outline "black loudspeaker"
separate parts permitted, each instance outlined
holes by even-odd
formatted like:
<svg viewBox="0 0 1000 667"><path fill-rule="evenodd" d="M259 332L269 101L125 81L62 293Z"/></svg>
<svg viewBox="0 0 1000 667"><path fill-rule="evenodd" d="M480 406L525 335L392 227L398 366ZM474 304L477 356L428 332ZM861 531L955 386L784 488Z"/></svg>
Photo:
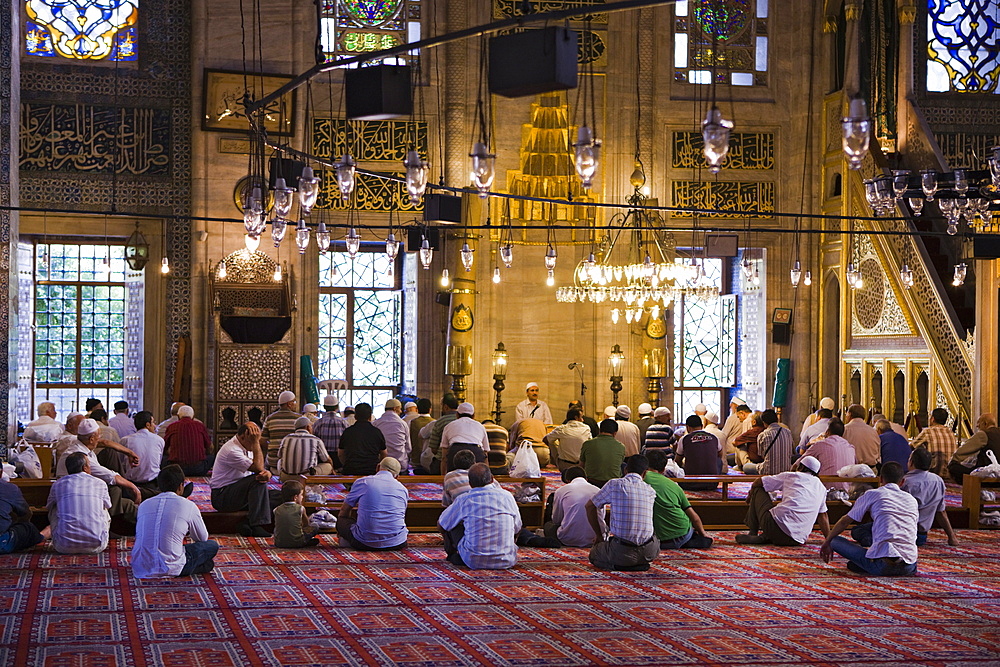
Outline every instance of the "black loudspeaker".
<svg viewBox="0 0 1000 667"><path fill-rule="evenodd" d="M489 48L489 88L491 93L511 98L535 95L547 92L577 88L578 36L576 32L560 26L551 26L543 29L533 29L491 38Z"/></svg>
<svg viewBox="0 0 1000 667"><path fill-rule="evenodd" d="M345 70L346 117L350 119L375 120L383 120L411 114L413 109L411 85L411 70L409 66L389 65L378 65Z"/></svg>
<svg viewBox="0 0 1000 667"><path fill-rule="evenodd" d="M973 239L973 256L978 259L993 259L1000 258L1000 235L977 235Z"/></svg>
<svg viewBox="0 0 1000 667"><path fill-rule="evenodd" d="M791 341L791 326L788 324L780 324L776 323L772 325L772 343L779 345L788 345Z"/></svg>
<svg viewBox="0 0 1000 667"><path fill-rule="evenodd" d="M462 224L462 198L458 196L441 193L427 193L424 197L424 213L423 218L425 222L432 222L442 224Z"/></svg>
<svg viewBox="0 0 1000 667"><path fill-rule="evenodd" d="M715 233L706 235L706 257L715 258L731 258L738 256L739 236L736 234L720 234Z"/></svg>
<svg viewBox="0 0 1000 667"><path fill-rule="evenodd" d="M426 228L426 230L422 227L411 227L407 229L407 241L406 250L409 252L416 252L420 250L423 238L426 237L429 243L430 248L435 251L440 249L440 235L438 229L431 227Z"/></svg>
<svg viewBox="0 0 1000 667"><path fill-rule="evenodd" d="M305 163L286 158L271 157L269 161L269 188L274 189L277 177L284 177L287 187L297 190L299 180L306 165Z"/></svg>

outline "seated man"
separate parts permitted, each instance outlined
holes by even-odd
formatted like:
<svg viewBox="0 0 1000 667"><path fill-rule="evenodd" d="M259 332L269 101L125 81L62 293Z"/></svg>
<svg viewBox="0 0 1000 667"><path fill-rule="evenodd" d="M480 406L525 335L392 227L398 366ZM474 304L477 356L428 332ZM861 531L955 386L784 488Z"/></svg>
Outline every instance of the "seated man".
<svg viewBox="0 0 1000 667"><path fill-rule="evenodd" d="M468 477L468 469L476 463L475 453L468 450L463 450L456 453L452 461L456 468L445 475L443 481L442 506L447 507L452 504L457 497L471 489Z"/></svg>
<svg viewBox="0 0 1000 667"><path fill-rule="evenodd" d="M82 452L72 452L65 459L66 475L53 482L48 498L47 505L52 541L57 552L67 554L98 553L106 549L109 539L111 518L108 511L112 506L108 484L91 475L92 460Z"/></svg>
<svg viewBox="0 0 1000 667"><path fill-rule="evenodd" d="M874 426L880 441L880 463L884 464L890 461L895 461L905 468L912 450L906 437L894 431L890 422L884 418L875 422Z"/></svg>
<svg viewBox="0 0 1000 667"><path fill-rule="evenodd" d="M471 403L463 402L457 409L457 417L445 426L442 432L439 448L439 455L441 462L440 471L442 475L456 467L453 460L454 456L461 451L469 451L473 453L477 462L485 462L490 448L490 442L484 426L474 419L475 408Z"/></svg>
<svg viewBox="0 0 1000 667"><path fill-rule="evenodd" d="M43 541L45 537L31 522L31 510L18 486L6 480L0 480L0 554L8 554L27 549Z"/></svg>
<svg viewBox="0 0 1000 667"><path fill-rule="evenodd" d="M194 418L194 409L186 405L178 407L177 420L166 428L164 437L165 445L165 458L167 462L179 464L187 476L206 476L213 463L211 438L204 423Z"/></svg>
<svg viewBox="0 0 1000 667"><path fill-rule="evenodd" d="M653 509L653 519L654 531L659 542L661 550L681 548L709 548L713 542L712 538L708 537L699 516L693 509L684 492L678 484L663 473L669 458L663 449L650 449L646 455L649 463L649 468L643 479L657 493Z"/></svg>
<svg viewBox="0 0 1000 667"><path fill-rule="evenodd" d="M834 417L826 420L827 427L821 439L815 440L809 445L804 453L805 456L811 456L820 461L819 475L836 476L841 468L855 464L856 460L854 446L842 437L844 432L844 423L838 418ZM831 484L829 488L839 488L848 491L850 484L840 482ZM908 446L904 438L904 445Z"/></svg>
<svg viewBox="0 0 1000 667"><path fill-rule="evenodd" d="M990 413L984 413L978 418L976 426L976 432L957 448L952 456L948 465L948 472L956 483L961 484L963 476L975 469L990 464L986 452L993 451L995 456L1000 460L1000 430L997 426L996 417Z"/></svg>
<svg viewBox="0 0 1000 667"><path fill-rule="evenodd" d="M804 453L812 441L822 438L827 431L830 420L834 418L832 410L821 408L813 415L819 418L811 425L802 429L799 441L799 445L796 449L796 453Z"/></svg>
<svg viewBox="0 0 1000 667"><path fill-rule="evenodd" d="M141 494L138 488L130 481L99 463L95 451L99 442L99 428L97 422L91 419L84 419L79 423L77 441L67 446L57 465L57 477L61 474L71 474L65 466L70 454L83 453L89 462L89 473L107 485L111 503L111 517L121 516L130 524L134 525L137 517L137 505L141 500ZM138 465L141 461L132 451L120 445L115 445L126 451L132 465Z"/></svg>
<svg viewBox="0 0 1000 667"><path fill-rule="evenodd" d="M210 480L212 507L221 512L247 511L246 520L237 526L241 535L256 537L271 537L271 533L264 526L272 524L272 509L281 503L279 490L268 490L267 484L272 475L265 467L266 460L260 442L261 428L255 422L247 422L239 427L236 434L219 449Z"/></svg>
<svg viewBox="0 0 1000 667"><path fill-rule="evenodd" d="M668 408L661 406L655 409L653 413L654 422L647 427L643 443L643 454L652 449L663 449L669 457L672 458L674 454L673 448L676 442L676 438L671 420L672 416Z"/></svg>
<svg viewBox="0 0 1000 667"><path fill-rule="evenodd" d="M858 498L848 513L837 522L821 546L820 555L824 562L831 562L834 552L846 558L848 570L857 573L868 573L880 576L898 576L915 574L917 570L917 553L916 538L919 514L917 500L898 486L904 477L902 468L897 462L890 462L883 465L880 471L882 486L867 491ZM838 535L853 522L861 522L869 512L872 518L871 545L867 550L862 544L849 541Z"/></svg>
<svg viewBox="0 0 1000 667"><path fill-rule="evenodd" d="M476 463L469 468L470 491L460 495L440 516L438 526L443 536L447 560L457 566L466 566L472 569L508 569L517 564L517 548L515 537L522 527L520 512L513 495L493 483L493 477L487 464Z"/></svg>
<svg viewBox="0 0 1000 667"><path fill-rule="evenodd" d="M685 420L686 433L680 440L676 448L676 462L685 470L685 476L706 475L722 475L723 467L724 446L716 435L705 430L703 419L697 415L691 415ZM691 490L715 490L719 484L712 482L702 482L700 483L682 483L681 488Z"/></svg>
<svg viewBox="0 0 1000 667"><path fill-rule="evenodd" d="M39 404L37 408L38 418L28 423L22 436L27 442L42 443L56 441L63 433L63 425L55 419L57 413L54 403L46 401Z"/></svg>
<svg viewBox="0 0 1000 667"><path fill-rule="evenodd" d="M186 576L210 572L214 567L214 558L220 547L216 541L208 539L208 532L200 511L194 503L181 495L185 489L185 476L180 466L173 464L162 467L156 478L160 493L145 502L139 508L135 542L131 554L131 564L135 578L158 578ZM183 539L188 535L192 541L185 545Z"/></svg>
<svg viewBox="0 0 1000 667"><path fill-rule="evenodd" d="M583 443L592 438L590 427L584 422L582 409L572 408L567 412L565 423L557 426L544 437L544 442L550 446L550 461L555 462L561 473L570 468L579 464L579 457Z"/></svg>
<svg viewBox="0 0 1000 667"><path fill-rule="evenodd" d="M323 441L311 433L312 427L312 422L309 417L304 415L296 420L294 425L296 430L282 439L278 449L278 467L280 480L284 482L293 479L298 479L305 475L330 475L333 471L333 464Z"/></svg>
<svg viewBox="0 0 1000 667"><path fill-rule="evenodd" d="M903 477L900 488L914 497L918 504L918 524L915 544L919 547L926 543L929 530L932 528L936 517L947 536L949 546L957 546L959 542L947 516L945 501L945 483L941 477L929 471L932 457L929 451L922 446L912 451L908 462L909 470ZM872 537L873 523L867 522L856 525L852 530L852 537L860 546L868 547L872 546Z"/></svg>
<svg viewBox="0 0 1000 667"><path fill-rule="evenodd" d="M114 403L113 409L115 415L108 420L108 424L118 433L119 437L123 439L137 431L135 426L133 417L129 417L129 406L127 401L121 400Z"/></svg>
<svg viewBox="0 0 1000 667"><path fill-rule="evenodd" d="M586 512L593 531L600 536L589 553L590 562L600 570L643 571L650 569L650 563L657 557L660 545L654 533L653 522L653 510L656 494L653 488L643 482L643 477L649 466L647 458L642 455L633 455L626 461L626 474L623 478L609 480L594 497L586 502ZM611 505L610 534L601 527L599 516L609 504Z"/></svg>
<svg viewBox="0 0 1000 667"><path fill-rule="evenodd" d="M599 425L600 435L587 441L581 446L580 462L586 473L587 482L600 488L604 486L608 480L621 477L621 465L624 460L625 452L625 446L614 438L618 430L618 422L612 419L603 419Z"/></svg>
<svg viewBox="0 0 1000 667"><path fill-rule="evenodd" d="M160 471L164 448L164 440L155 434L156 424L151 413L147 411L141 411L134 416L133 421L136 428L131 435L125 437L123 444L138 456L139 464L135 466L129 466L124 476L138 487L142 495L143 500L153 497L160 492L157 480Z"/></svg>
<svg viewBox="0 0 1000 667"><path fill-rule="evenodd" d="M806 542L818 519L823 535L828 535L830 529L826 510L827 490L818 478L821 463L815 457L806 456L799 460L795 470L760 478L753 483L747 502L750 506L745 521L750 530L748 534L736 535L736 542L740 544L773 544L777 546L800 546ZM781 490L781 502L776 504L772 501L770 493Z"/></svg>
<svg viewBox="0 0 1000 667"><path fill-rule="evenodd" d="M375 474L379 463L386 455L386 446L385 439L381 431L372 424L372 406L367 403L359 403L355 408L355 422L344 430L341 436L339 446L341 454L340 458L343 463L342 474L347 475L358 476Z"/></svg>
<svg viewBox="0 0 1000 667"><path fill-rule="evenodd" d="M374 475L361 478L354 482L341 507L336 528L340 542L358 550L373 551L401 549L406 547L408 534L405 522L405 516L409 495L405 487L396 479L401 471L400 461L388 455L381 460Z"/></svg>
<svg viewBox="0 0 1000 667"><path fill-rule="evenodd" d="M591 548L599 536L590 524L586 509L587 503L601 490L587 481L584 469L576 465L564 472L563 478L566 483L553 493L552 521L546 523L543 529L546 538L555 538L564 546ZM602 536L607 529L603 515L599 513L598 520Z"/></svg>

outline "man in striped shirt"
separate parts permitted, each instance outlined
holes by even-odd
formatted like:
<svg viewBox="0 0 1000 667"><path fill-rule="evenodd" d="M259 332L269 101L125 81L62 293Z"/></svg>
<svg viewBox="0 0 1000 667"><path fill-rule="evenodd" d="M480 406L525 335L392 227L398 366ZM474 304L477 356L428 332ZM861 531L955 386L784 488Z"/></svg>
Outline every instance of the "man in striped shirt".
<svg viewBox="0 0 1000 667"><path fill-rule="evenodd" d="M324 412L312 426L312 433L323 441L334 468L341 468L337 452L341 436L348 425L347 421L339 414L339 399L333 395L328 395L323 398Z"/></svg>
<svg viewBox="0 0 1000 667"><path fill-rule="evenodd" d="M278 448L283 438L295 430L295 422L301 415L297 411L297 402L294 393L286 390L280 393L278 397L279 409L267 416L261 430L261 448L265 453L267 469L273 473L277 472L278 456Z"/></svg>
<svg viewBox="0 0 1000 667"><path fill-rule="evenodd" d="M53 545L57 552L66 554L97 553L105 550L109 541L111 517L108 512L112 507L107 483L91 475L91 462L88 456L82 452L71 452L65 459L66 476L57 479L50 489L47 506Z"/></svg>
<svg viewBox="0 0 1000 667"><path fill-rule="evenodd" d="M930 472L940 475L942 470L946 466L952 454L958 447L956 436L946 425L949 415L947 410L943 408L936 408L931 413L928 427L921 431L910 443L912 448L925 447L932 455L932 463L929 469Z"/></svg>
<svg viewBox="0 0 1000 667"><path fill-rule="evenodd" d="M333 473L333 465L322 440L311 433L312 422L308 416L301 416L295 422L295 431L282 439L278 451L278 461L279 477L282 482L292 479L297 479L304 475L328 475Z"/></svg>
<svg viewBox="0 0 1000 667"><path fill-rule="evenodd" d="M448 507L462 494L470 490L471 486L469 482L469 468L476 463L474 453L469 450L463 450L456 453L453 460L456 469L449 472L444 476L443 483L442 506Z"/></svg>
<svg viewBox="0 0 1000 667"><path fill-rule="evenodd" d="M95 450L99 441L99 428L97 422L91 419L84 419L78 426L77 442L67 447L57 466L57 476L72 474L66 467L67 458L74 453L81 453L87 458L91 474L107 486L111 501L111 516L123 516L127 522L134 525L137 515L137 506L141 499L141 492L132 482L99 463ZM138 465L140 460L132 451L122 447L129 455L132 465Z"/></svg>
<svg viewBox="0 0 1000 667"><path fill-rule="evenodd" d="M460 495L440 516L438 526L443 536L448 561L455 565L468 567L472 569L508 569L517 564L517 547L514 537L523 527L517 503L509 492L493 484L493 478L487 463L475 463L468 471L471 490Z"/></svg>
<svg viewBox="0 0 1000 667"><path fill-rule="evenodd" d="M618 479L610 479L586 505L587 516L594 533L599 536L589 555L592 564L600 570L645 571L651 569L649 564L659 554L660 544L654 534L653 511L656 494L652 487L643 482L643 477L650 465L644 455L633 455L627 459L625 477ZM607 505L611 505L610 534L603 529L599 520L599 514Z"/></svg>

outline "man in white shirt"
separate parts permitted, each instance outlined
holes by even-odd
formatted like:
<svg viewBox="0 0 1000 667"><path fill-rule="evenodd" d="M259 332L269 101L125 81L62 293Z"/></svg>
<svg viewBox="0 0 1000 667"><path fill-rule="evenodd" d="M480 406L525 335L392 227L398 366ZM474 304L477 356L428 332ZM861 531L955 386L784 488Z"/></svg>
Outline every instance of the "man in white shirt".
<svg viewBox="0 0 1000 667"><path fill-rule="evenodd" d="M721 429L727 444L727 455L734 452L732 444L736 437L740 435L750 428L750 423L746 421L746 417L751 413L750 409L739 411L740 406L745 406L746 402L736 396L731 400L730 407L730 412L726 420Z"/></svg>
<svg viewBox="0 0 1000 667"><path fill-rule="evenodd" d="M837 522L821 546L820 555L824 562L830 563L835 552L848 560L847 568L854 573L867 573L879 576L900 576L916 574L918 553L916 544L919 513L917 500L898 486L904 476L902 466L893 461L884 464L880 470L882 486L867 491L858 498L848 513ZM839 536L852 522L861 522L869 512L872 519L871 544L868 548Z"/></svg>
<svg viewBox="0 0 1000 667"><path fill-rule="evenodd" d="M545 424L553 424L553 419L550 410L546 403L538 398L539 394L539 385L535 382L529 382L526 386L526 398L519 403L515 409L515 421L532 418L541 420Z"/></svg>
<svg viewBox="0 0 1000 667"><path fill-rule="evenodd" d="M108 420L108 425L115 430L119 437L123 439L137 431L132 417L128 415L129 406L127 402L123 400L114 403L114 416Z"/></svg>
<svg viewBox="0 0 1000 667"><path fill-rule="evenodd" d="M800 437L805 430L817 422L817 420L821 418L819 414L819 410L828 410L832 413L835 407L835 403L833 399L829 397L823 397L820 401L818 409L806 416L800 431Z"/></svg>
<svg viewBox="0 0 1000 667"><path fill-rule="evenodd" d="M802 430L799 441L798 452L803 453L808 447L809 443L824 436L826 432L833 415L832 411L822 407L816 414L818 417L814 423Z"/></svg>
<svg viewBox="0 0 1000 667"><path fill-rule="evenodd" d="M582 409L576 408L570 408L567 413L567 421L563 424L557 426L544 437L544 441L549 445L551 451L550 460L555 462L560 471L564 472L575 466L579 465L579 458L583 443L592 438L590 427L584 422Z"/></svg>
<svg viewBox="0 0 1000 667"><path fill-rule="evenodd" d="M721 463L720 474L727 474L727 466L725 453L729 451L729 447L725 435L718 425L718 415L713 412L709 412L703 419L703 430L706 432L716 436L719 441L720 446L720 450L723 454Z"/></svg>
<svg viewBox="0 0 1000 667"><path fill-rule="evenodd" d="M615 419L618 423L618 430L614 437L625 446L625 454L626 458L640 453L641 445L641 435L639 427L630 421L631 415L631 410L629 406L622 404L617 407L615 413Z"/></svg>
<svg viewBox="0 0 1000 667"><path fill-rule="evenodd" d="M403 412L402 419L408 424L414 419L420 416L420 413L415 402L411 401L407 401L403 406Z"/></svg>
<svg viewBox="0 0 1000 667"><path fill-rule="evenodd" d="M48 515L53 545L57 552L67 554L98 553L106 549L109 540L111 518L109 514L112 505L107 483L91 475L91 462L84 452L73 452L66 456L65 466L68 474L52 483L47 502Z"/></svg>
<svg viewBox="0 0 1000 667"><path fill-rule="evenodd" d="M589 521L586 508L587 503L601 490L587 481L584 469L578 466L573 466L566 470L563 477L566 483L554 492L552 521L546 523L543 528L545 537L558 539L564 546L590 548L598 538ZM598 521L603 535L608 530L603 513L598 513Z"/></svg>
<svg viewBox="0 0 1000 667"><path fill-rule="evenodd" d="M134 416L133 420L138 429L133 434L126 437L122 443L139 457L139 464L129 467L124 476L138 487L142 495L143 501L160 493L157 480L163 455L164 439L154 433L156 426L151 413L147 411L141 411Z"/></svg>
<svg viewBox="0 0 1000 667"><path fill-rule="evenodd" d="M54 404L46 401L39 404L37 408L38 418L28 424L25 429L23 435L24 440L31 442L43 443L56 441L64 432L63 425L55 419L57 413Z"/></svg>
<svg viewBox="0 0 1000 667"><path fill-rule="evenodd" d="M818 477L821 464L815 457L807 456L800 460L795 470L763 477L754 482L747 500L749 507L745 521L750 533L735 536L738 544L772 544L776 546L800 546L805 543L818 519L822 534L829 535L830 527L826 511L826 489ZM781 502L776 504L771 500L770 492L781 491Z"/></svg>
<svg viewBox="0 0 1000 667"><path fill-rule="evenodd" d="M467 402L459 405L457 409L457 417L445 426L442 432L439 453L441 459L440 474L444 474L451 470L455 469L454 456L458 451L467 450L472 452L476 458L476 462L484 462L490 450L489 439L485 427L474 419L474 406Z"/></svg>
<svg viewBox="0 0 1000 667"><path fill-rule="evenodd" d="M254 422L247 422L239 427L237 434L223 445L217 454L210 479L212 507L218 511L225 512L248 511L246 521L237 526L240 535L256 537L271 537L272 533L264 527L273 522L272 509L282 502L279 490L268 490L267 483L272 475L265 467L265 459L260 442L261 428Z"/></svg>
<svg viewBox="0 0 1000 667"><path fill-rule="evenodd" d="M218 542L208 539L208 532L200 512L194 503L180 495L185 488L185 479L183 471L179 465L171 464L159 471L156 479L159 491L157 496L143 503L139 510L135 540L131 555L131 565L135 578L156 578L186 576L210 572L214 567L214 557L219 549ZM189 544L184 544L185 535L193 539Z"/></svg>
<svg viewBox="0 0 1000 667"><path fill-rule="evenodd" d="M373 421L373 425L381 432L385 440L385 448L387 455L396 459L400 464L400 470L408 470L409 458L412 447L409 425L401 418L402 404L398 399L390 398L384 405L385 409L382 415L377 419Z"/></svg>

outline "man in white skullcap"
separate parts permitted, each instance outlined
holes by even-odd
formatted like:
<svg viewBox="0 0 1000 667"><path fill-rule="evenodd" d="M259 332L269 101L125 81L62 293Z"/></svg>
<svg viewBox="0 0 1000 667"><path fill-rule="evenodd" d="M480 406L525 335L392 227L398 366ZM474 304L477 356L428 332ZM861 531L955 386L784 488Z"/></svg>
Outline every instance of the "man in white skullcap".
<svg viewBox="0 0 1000 667"><path fill-rule="evenodd" d="M459 405L457 409L457 417L445 426L442 432L439 453L441 464L440 474L444 474L456 467L453 462L455 453L462 450L470 450L475 456L476 462L484 462L490 450L489 438L484 426L474 419L475 409L471 403L466 402Z"/></svg>
<svg viewBox="0 0 1000 667"><path fill-rule="evenodd" d="M278 398L279 409L267 416L260 432L260 446L266 457L266 468L274 474L277 474L278 448L284 437L295 431L295 422L302 415L297 412L297 401L294 393L288 390L280 392Z"/></svg>
<svg viewBox="0 0 1000 667"><path fill-rule="evenodd" d="M331 394L323 397L324 412L312 427L312 433L323 441L327 451L336 469L340 469L340 463L338 453L340 438L344 431L348 427L348 423L339 413L339 400L337 396Z"/></svg>
<svg viewBox="0 0 1000 667"><path fill-rule="evenodd" d="M554 424L550 410L546 403L538 398L539 394L539 385L535 382L529 382L526 386L526 398L517 405L515 411L515 421L532 418L541 420L545 424Z"/></svg>
<svg viewBox="0 0 1000 667"><path fill-rule="evenodd" d="M312 403L308 403L303 406L303 415L309 418L311 424L318 420L319 416L317 406Z"/></svg>
<svg viewBox="0 0 1000 667"><path fill-rule="evenodd" d="M740 435L750 428L752 422L745 417L750 413L743 411L737 411L740 406L747 405L743 399L737 397L733 397L730 403L730 410L729 415L726 420L721 429L727 443L727 455L733 452L732 442Z"/></svg>
<svg viewBox="0 0 1000 667"><path fill-rule="evenodd" d="M295 425L296 430L283 438L279 446L278 454L279 478L282 482L308 475L330 475L333 471L333 463L322 440L311 433L312 423L307 416L303 415L296 420Z"/></svg>
<svg viewBox="0 0 1000 667"><path fill-rule="evenodd" d="M639 427L630 421L631 414L631 410L629 406L623 404L618 406L615 411L614 419L618 422L618 430L614 437L625 446L626 452L626 458L640 453L641 443L641 436Z"/></svg>
<svg viewBox="0 0 1000 667"><path fill-rule="evenodd" d="M637 407L638 417L636 424L640 430L640 442L644 441L646 432L649 426L655 423L652 413L653 413L653 408L651 404L647 402L643 402Z"/></svg>
<svg viewBox="0 0 1000 667"><path fill-rule="evenodd" d="M413 401L407 401L403 406L403 413L402 418L408 425L412 420L417 418L420 414L417 408L417 404Z"/></svg>
<svg viewBox="0 0 1000 667"><path fill-rule="evenodd" d="M400 401L394 398L390 398L385 402L383 414L377 419L373 421L373 425L381 432L385 440L385 448L388 456L394 458L399 462L401 471L408 471L409 457L412 447L409 425L401 418L402 406Z"/></svg>
<svg viewBox="0 0 1000 667"><path fill-rule="evenodd" d="M822 409L833 411L835 407L835 401L829 396L821 398L818 409L806 416L800 431L800 441L803 434L809 427L813 425L821 418L819 414Z"/></svg>

